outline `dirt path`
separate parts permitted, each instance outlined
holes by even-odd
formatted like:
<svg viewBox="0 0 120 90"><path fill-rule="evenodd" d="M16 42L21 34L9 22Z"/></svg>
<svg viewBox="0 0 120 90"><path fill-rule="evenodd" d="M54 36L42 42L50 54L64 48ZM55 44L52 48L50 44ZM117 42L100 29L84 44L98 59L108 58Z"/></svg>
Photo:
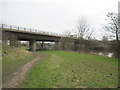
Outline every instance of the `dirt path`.
<svg viewBox="0 0 120 90"><path fill-rule="evenodd" d="M18 82L20 82L24 80L25 76L32 67L40 61L41 61L40 57L39 57L35 59L26 64L21 68L20 72L17 73L14 78L13 78L4 85L3 84L3 88L17 88L18 84Z"/></svg>

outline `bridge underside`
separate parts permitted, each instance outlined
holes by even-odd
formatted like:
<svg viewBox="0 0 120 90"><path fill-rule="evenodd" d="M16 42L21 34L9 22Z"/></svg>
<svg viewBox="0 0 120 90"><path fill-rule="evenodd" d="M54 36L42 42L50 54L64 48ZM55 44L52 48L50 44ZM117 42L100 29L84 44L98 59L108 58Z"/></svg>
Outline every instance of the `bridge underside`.
<svg viewBox="0 0 120 90"><path fill-rule="evenodd" d="M14 46L15 45L15 41L19 40L20 41L29 41L29 45L30 51L36 51L36 42L39 41L43 41L44 42L46 41L49 42L47 41L51 42L55 42L57 45L59 41L60 42L62 38L66 38L64 37L51 35L38 33L36 32L22 31L13 29L9 29L3 28L2 31L2 36L4 39L5 40L10 40L10 45ZM74 41L76 41L75 39ZM58 45L57 46L58 48Z"/></svg>
<svg viewBox="0 0 120 90"><path fill-rule="evenodd" d="M7 29L3 29L5 30L2 30L2 35L3 33L2 37L7 40L10 40L10 45L15 46L15 43L17 40L22 41L29 41L29 45L30 51L36 51L36 43L37 41L48 42L48 41L51 42L59 42L61 39L61 37L54 36L41 34L35 33L24 32L12 30Z"/></svg>

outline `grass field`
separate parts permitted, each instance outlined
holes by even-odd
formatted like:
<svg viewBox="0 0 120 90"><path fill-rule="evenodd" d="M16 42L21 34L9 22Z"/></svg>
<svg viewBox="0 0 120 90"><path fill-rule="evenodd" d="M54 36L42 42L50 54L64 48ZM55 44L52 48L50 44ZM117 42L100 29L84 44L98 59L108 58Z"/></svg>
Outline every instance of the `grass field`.
<svg viewBox="0 0 120 90"><path fill-rule="evenodd" d="M36 65L26 77L26 82L22 83L22 87L29 88L116 88L118 85L118 60L116 59L100 56L91 55L75 53L74 52L56 51L44 51L39 53L47 53L50 55L49 58L42 61Z"/></svg>
<svg viewBox="0 0 120 90"><path fill-rule="evenodd" d="M2 72L3 70L2 74L3 78L2 76L2 82L3 84L10 80L13 76L14 78L14 74L19 71L20 71L21 67L27 63L35 58L36 58L36 54L35 56L34 54L30 52L25 50L26 49L21 48L17 48L9 46L4 45L3 47L2 54L3 55L2 58Z"/></svg>

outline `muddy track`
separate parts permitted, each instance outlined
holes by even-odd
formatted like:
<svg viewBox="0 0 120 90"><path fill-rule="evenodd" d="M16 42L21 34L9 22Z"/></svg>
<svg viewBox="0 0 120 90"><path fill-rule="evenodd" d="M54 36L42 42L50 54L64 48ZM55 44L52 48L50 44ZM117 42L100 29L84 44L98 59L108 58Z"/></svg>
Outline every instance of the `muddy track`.
<svg viewBox="0 0 120 90"><path fill-rule="evenodd" d="M2 88L17 88L18 87L18 83L23 81L25 78L25 76L29 71L32 67L40 61L43 60L39 57L29 62L23 66L19 72L16 72L18 73L14 76L16 77L14 77L2 86L4 87Z"/></svg>

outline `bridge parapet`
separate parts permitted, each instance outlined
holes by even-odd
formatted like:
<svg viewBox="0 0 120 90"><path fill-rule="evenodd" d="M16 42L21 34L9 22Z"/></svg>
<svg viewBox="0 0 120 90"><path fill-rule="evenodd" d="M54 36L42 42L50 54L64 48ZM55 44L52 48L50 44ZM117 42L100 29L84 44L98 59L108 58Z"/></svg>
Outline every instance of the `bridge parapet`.
<svg viewBox="0 0 120 90"><path fill-rule="evenodd" d="M0 24L1 29L2 28L11 29L12 31L12 29L20 31L23 31L34 32L42 34L52 35L55 36L64 37L64 35L56 33L43 31L41 30L34 29L22 27L11 25L4 24Z"/></svg>
<svg viewBox="0 0 120 90"><path fill-rule="evenodd" d="M13 25L1 24L0 23L0 27L4 29L14 30L17 31L28 32L33 33L31 32L38 34L48 35L53 36L59 37L63 38L61 37L66 38L67 37L68 38L72 38L70 37L65 36L67 35L55 33L53 32L49 32L41 30L29 28L21 27ZM72 35L73 40L74 39L77 39L76 36Z"/></svg>

